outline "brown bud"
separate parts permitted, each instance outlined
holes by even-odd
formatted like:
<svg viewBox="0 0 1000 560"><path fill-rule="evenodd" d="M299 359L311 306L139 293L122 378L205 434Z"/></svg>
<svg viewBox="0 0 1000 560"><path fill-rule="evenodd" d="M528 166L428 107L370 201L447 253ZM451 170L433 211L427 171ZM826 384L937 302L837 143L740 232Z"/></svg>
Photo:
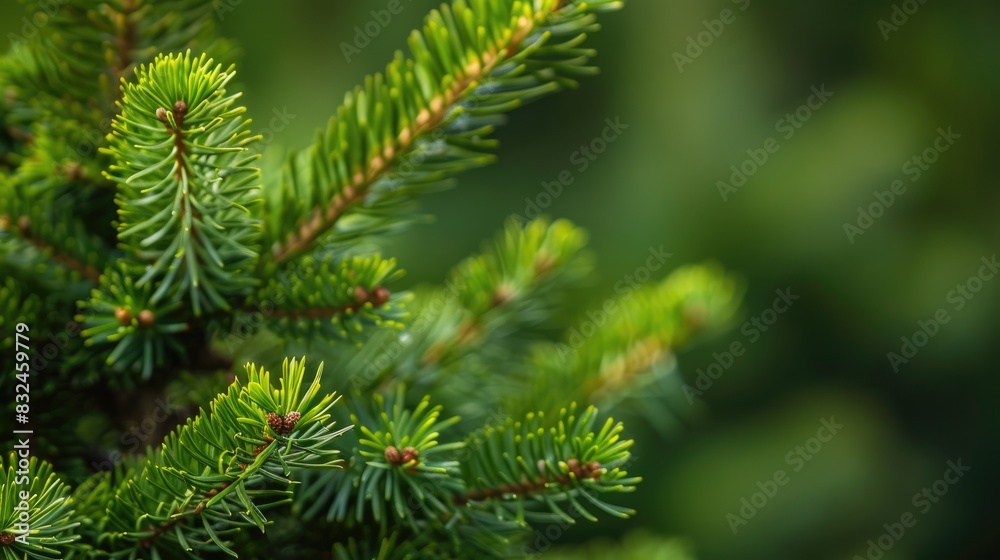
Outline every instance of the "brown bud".
<svg viewBox="0 0 1000 560"><path fill-rule="evenodd" d="M416 459L419 457L419 452L415 447L407 446L402 451L402 463L408 463Z"/></svg>
<svg viewBox="0 0 1000 560"><path fill-rule="evenodd" d="M382 305L388 302L390 298L391 294L387 289L381 286L376 286L372 292L370 301L377 307Z"/></svg>
<svg viewBox="0 0 1000 560"><path fill-rule="evenodd" d="M155 321L155 314L150 310L146 309L141 311L138 318L140 326L148 328L154 325Z"/></svg>
<svg viewBox="0 0 1000 560"><path fill-rule="evenodd" d="M5 533L0 533L0 542L4 545L8 546L14 543L17 536L11 533L3 532Z"/></svg>
<svg viewBox="0 0 1000 560"><path fill-rule="evenodd" d="M283 419L278 414L273 412L269 412L266 416L266 420L268 425L274 432L279 434L282 433L283 427Z"/></svg>
<svg viewBox="0 0 1000 560"><path fill-rule="evenodd" d="M388 446L384 452L385 459L391 464L398 465L403 463L402 456L398 448L394 446Z"/></svg>
<svg viewBox="0 0 1000 560"><path fill-rule="evenodd" d="M156 108L155 114L157 119L164 123L168 123L167 115L166 110L162 107Z"/></svg>
<svg viewBox="0 0 1000 560"><path fill-rule="evenodd" d="M254 455L256 456L263 452L267 447L267 445L261 445L254 447L253 452Z"/></svg>
<svg viewBox="0 0 1000 560"><path fill-rule="evenodd" d="M184 115L188 108L187 104L183 100L179 100L174 104L173 111L176 115Z"/></svg>
<svg viewBox="0 0 1000 560"><path fill-rule="evenodd" d="M568 467L571 472L577 472L581 463L576 458L572 458L566 461Z"/></svg>
<svg viewBox="0 0 1000 560"><path fill-rule="evenodd" d="M600 477L600 472L602 468L601 464L595 461L590 461L592 462L587 463L585 470L586 470L586 475L596 480Z"/></svg>
<svg viewBox="0 0 1000 560"><path fill-rule="evenodd" d="M132 316L131 312L127 309L122 307L118 307L115 311L115 317L118 322L124 326L128 326L132 320Z"/></svg>
<svg viewBox="0 0 1000 560"><path fill-rule="evenodd" d="M369 295L367 290L363 286L358 286L354 288L353 295L355 299L358 303L362 303L368 300Z"/></svg>
<svg viewBox="0 0 1000 560"><path fill-rule="evenodd" d="M63 171L67 179L73 181L79 180L83 175L83 168L79 163L75 162L70 162L65 165L65 167Z"/></svg>
<svg viewBox="0 0 1000 560"><path fill-rule="evenodd" d="M283 421L283 425L284 433L290 433L295 427L297 423L301 417L301 413L294 411L286 415Z"/></svg>
<svg viewBox="0 0 1000 560"><path fill-rule="evenodd" d="M26 216L20 216L17 223L19 231L23 235L27 235L30 230L31 224L31 220Z"/></svg>

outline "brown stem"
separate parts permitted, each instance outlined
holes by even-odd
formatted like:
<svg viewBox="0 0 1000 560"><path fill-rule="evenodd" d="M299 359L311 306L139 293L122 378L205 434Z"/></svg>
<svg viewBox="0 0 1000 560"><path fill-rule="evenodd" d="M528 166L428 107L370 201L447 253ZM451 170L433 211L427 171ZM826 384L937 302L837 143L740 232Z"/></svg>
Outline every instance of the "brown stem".
<svg viewBox="0 0 1000 560"><path fill-rule="evenodd" d="M501 497L505 494L515 494L521 496L528 496L542 491L550 484L569 485L573 479L580 480L588 479L599 480L602 468L600 464L594 461L582 464L578 459L572 458L566 461L570 473L550 477L543 475L533 480L522 478L521 482L505 484L495 488L489 487L476 489L454 496L453 502L458 505L463 505L470 501L481 501Z"/></svg>
<svg viewBox="0 0 1000 560"><path fill-rule="evenodd" d="M173 118L172 124L167 114L167 110L162 107L158 108L155 113L158 120L162 122L169 133L174 136L175 158L177 165L176 175L179 180L187 169L187 165L184 156L187 150L185 143L184 145L183 126L184 120L188 107L186 103L182 100L178 100L174 105L171 111Z"/></svg>
<svg viewBox="0 0 1000 560"><path fill-rule="evenodd" d="M171 518L157 526L147 526L144 531L152 531L153 534L142 538L138 541L141 546L148 548L164 534L178 524L183 522L192 516L200 514L207 505L209 501L219 493L229 487L230 482L224 482L204 493L204 497L196 504L183 512L174 511ZM295 424L301 416L298 412L291 412L282 419L287 429L283 432L288 433L293 429ZM253 451L254 456L259 455L275 440L265 433L264 438L268 443L256 447ZM247 465L241 464L241 468L246 469Z"/></svg>
<svg viewBox="0 0 1000 560"><path fill-rule="evenodd" d="M229 483L225 482L205 493L205 497L192 507L184 512L174 511L171 518L157 526L150 526L145 528L144 531L152 531L153 534L142 538L138 540L139 545L145 548L150 548L161 536L169 531L177 525L184 522L191 516L200 514L208 502L213 497L229 486Z"/></svg>
<svg viewBox="0 0 1000 560"><path fill-rule="evenodd" d="M168 117L167 110L161 107L156 110L155 115L164 125L166 129L174 138L176 168L175 175L178 181L182 181L185 174L190 178L192 174L185 156L187 149L184 139L183 126L188 107L185 101L177 100L170 112L173 117L172 121ZM199 217L197 210L192 207L189 200L189 194L186 192L181 195L180 212L178 219L183 220L186 213L191 210L193 218ZM193 239L198 239L199 233L196 229L193 219L188 232ZM200 257L196 259L201 261Z"/></svg>
<svg viewBox="0 0 1000 560"><path fill-rule="evenodd" d="M482 333L481 324L486 314L482 313L465 319L458 329L458 335L445 341L437 342L428 348L421 360L422 365L427 365L439 363L449 351L458 349L462 346L477 341ZM508 306L518 295L513 288L504 283L496 287L491 297L491 305L485 312ZM555 264L551 256L544 252L540 252L536 257L534 263L535 281L542 280L554 269ZM529 289L537 286L531 285Z"/></svg>
<svg viewBox="0 0 1000 560"><path fill-rule="evenodd" d="M304 318L319 318L330 317L350 312L355 312L362 308L366 303L370 303L377 308L388 302L391 295L387 289L381 286L375 286L370 292L359 286L355 291L356 302L335 307L294 310L276 309L269 314L270 317L299 319Z"/></svg>

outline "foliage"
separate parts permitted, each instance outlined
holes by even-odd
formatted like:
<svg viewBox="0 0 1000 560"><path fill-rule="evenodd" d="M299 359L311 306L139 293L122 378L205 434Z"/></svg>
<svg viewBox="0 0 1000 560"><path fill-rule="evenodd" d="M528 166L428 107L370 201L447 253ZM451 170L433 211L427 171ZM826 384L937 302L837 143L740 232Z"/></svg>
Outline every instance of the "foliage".
<svg viewBox="0 0 1000 560"><path fill-rule="evenodd" d="M114 465L81 480L74 466L75 493L47 462L31 459L32 545L2 544L6 558L24 551L33 557L181 558L239 554L246 557L429 558L505 557L524 552L537 525L635 513L613 502L641 482L627 472L631 456L623 425L603 415L673 373L675 353L703 333L726 325L739 299L739 284L714 265L688 267L620 299L616 313L583 342L553 336L563 295L593 270L585 232L563 220L510 221L483 252L457 265L442 289L399 289L403 273L396 261L373 250L382 236L411 226L417 195L445 187L457 172L492 162L497 142L489 137L508 111L595 73L585 41L601 14L623 6L614 0L457 0L433 11L386 68L349 93L314 143L273 169L259 167L255 130L235 90L231 48L216 36L207 1L69 0L33 40L19 41L0 65L0 262L8 274L0 288L0 310L60 342L53 356L36 365L42 399L70 387L81 404L74 430L57 430L48 447L63 452L81 447ZM274 339L280 347L325 357L331 365L307 381L305 360L284 360L276 388L270 376L277 350L235 376L233 337L246 349ZM88 427L133 426L115 448ZM15 487L8 469L1 512L9 528ZM181 383L190 401L171 404L161 398ZM49 4L25 2L36 13ZM348 397L335 407L335 391Z"/></svg>

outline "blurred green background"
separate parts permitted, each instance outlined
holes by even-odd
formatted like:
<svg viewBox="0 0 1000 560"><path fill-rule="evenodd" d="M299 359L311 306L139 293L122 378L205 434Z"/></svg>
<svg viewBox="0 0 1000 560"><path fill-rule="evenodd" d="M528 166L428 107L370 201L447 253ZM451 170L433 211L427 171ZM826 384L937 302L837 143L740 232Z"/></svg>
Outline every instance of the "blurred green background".
<svg viewBox="0 0 1000 560"><path fill-rule="evenodd" d="M743 276L748 290L743 315L732 329L680 357L682 374L690 385L736 341L746 348L692 405L679 401L686 428L667 433L637 418L629 419L630 435L638 440L634 470L645 478L641 491L626 500L641 513L633 520L578 527L561 536L557 546L599 533L614 539L632 530L686 537L702 560L730 558L865 558L872 539L890 545L885 560L987 557L994 550L997 456L991 436L998 424L997 378L1000 278L985 282L971 300L954 292L1000 249L1000 195L993 170L1000 92L1000 4L930 1L767 2L629 0L626 10L603 18L604 29L592 38L603 73L581 87L516 111L501 131L500 164L460 176L458 189L424 198L422 207L438 219L394 241L388 252L399 256L413 283L439 281L450 266L476 249L513 213L524 215L528 200L545 201L542 185L568 170L574 181L543 210L552 216L568 218L590 230L601 273L573 305L580 314L614 295L613 284L642 265L651 246L671 252L670 266L713 259ZM224 31L244 47L239 73L248 107L262 129L280 112L289 122L265 133L274 150L303 146L335 110L344 92L381 67L437 0L402 0L403 9L366 46L346 57L343 48L388 0L350 2L227 0L217 2ZM944 307L950 320L897 372L886 357ZM772 137L778 149L738 189L722 196L718 186ZM897 179L907 188L860 234L849 238L844 223L858 225L859 207L870 208ZM759 338L741 324L770 309L779 288L800 297ZM733 517L780 468L789 481L733 531ZM972 468L926 508L914 495L931 488L957 460ZM628 127L583 169L578 151L602 135L608 118ZM794 455L831 416L844 428L800 463ZM0 7L3 34L19 29L19 6L7 0ZM946 152L924 152L947 127L959 136ZM909 511L917 522L898 538L882 536ZM806 111L814 87L834 94ZM779 120L799 110L793 135Z"/></svg>

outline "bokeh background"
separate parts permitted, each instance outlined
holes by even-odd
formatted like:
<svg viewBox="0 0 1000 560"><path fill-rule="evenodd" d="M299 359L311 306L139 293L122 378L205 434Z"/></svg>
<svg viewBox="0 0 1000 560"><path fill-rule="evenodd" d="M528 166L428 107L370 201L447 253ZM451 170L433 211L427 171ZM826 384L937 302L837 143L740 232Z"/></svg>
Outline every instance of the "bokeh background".
<svg viewBox="0 0 1000 560"><path fill-rule="evenodd" d="M459 176L458 189L426 197L422 207L437 218L391 245L413 283L439 281L450 266L479 247L510 215L524 210L565 169L574 181L543 210L589 229L600 272L573 304L580 314L614 295L613 284L643 264L649 247L665 247L672 266L714 259L742 276L748 289L742 317L727 331L679 357L681 373L689 384L735 341L747 349L692 405L681 399L682 429L664 429L638 418L626 419L637 443L635 469L646 481L626 502L640 512L636 519L575 528L561 537L560 546L598 534L613 540L635 530L687 538L700 558L837 559L865 557L870 544L909 511L916 520L882 557L891 560L989 557L996 549L998 455L994 449L1000 409L997 405L999 275L959 308L951 291L978 273L981 259L1000 253L1000 196L995 175L1000 87L1000 4L987 2L899 1L630 0L626 10L603 18L604 29L592 38L603 75L584 81L583 87L518 110L499 134L501 164ZM387 1L217 1L224 31L244 47L238 73L252 114L264 128L277 111L291 117L286 126L266 132L273 148L304 146L334 111L345 91L381 67L437 0L402 0L403 9L361 50L346 57L343 48ZM894 369L886 356L943 307L951 318L909 362ZM727 518L781 468L790 480L734 533ZM723 198L717 186L771 137L781 146L739 189ZM844 230L897 179L907 187L862 234L849 239ZM950 460L972 468L924 513L912 497L942 478ZM771 307L778 288L800 298L754 341L741 325ZM786 455L807 442L830 416L844 427L796 471ZM582 171L574 154L601 134L609 118L629 127ZM933 145L941 127L961 136L916 178L907 162ZM787 138L779 120L809 101L812 87L834 93ZM0 2L0 32L15 31L22 14L13 0ZM701 33L701 52L688 46ZM729 23L714 23L727 10Z"/></svg>

